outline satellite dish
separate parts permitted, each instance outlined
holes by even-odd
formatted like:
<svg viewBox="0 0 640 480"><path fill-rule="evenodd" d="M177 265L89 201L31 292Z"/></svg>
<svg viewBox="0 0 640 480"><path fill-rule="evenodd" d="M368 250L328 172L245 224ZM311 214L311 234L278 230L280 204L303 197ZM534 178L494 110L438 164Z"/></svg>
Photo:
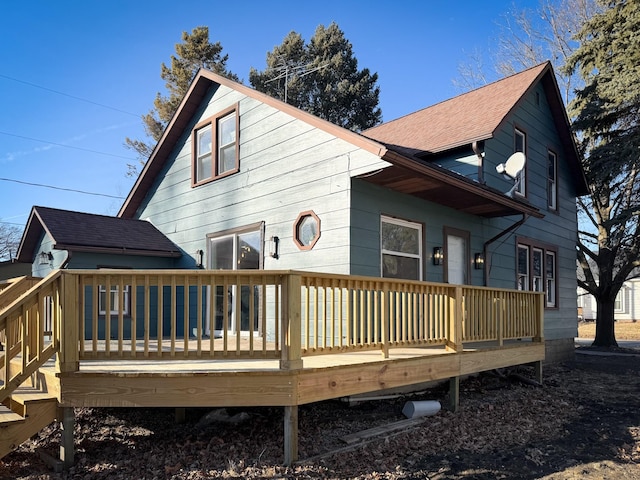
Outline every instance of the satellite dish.
<svg viewBox="0 0 640 480"><path fill-rule="evenodd" d="M496 166L497 172L503 175L507 179L516 181L514 185L506 195L512 197L521 180L521 175L526 163L526 158L523 152L514 152L504 164L500 164Z"/></svg>

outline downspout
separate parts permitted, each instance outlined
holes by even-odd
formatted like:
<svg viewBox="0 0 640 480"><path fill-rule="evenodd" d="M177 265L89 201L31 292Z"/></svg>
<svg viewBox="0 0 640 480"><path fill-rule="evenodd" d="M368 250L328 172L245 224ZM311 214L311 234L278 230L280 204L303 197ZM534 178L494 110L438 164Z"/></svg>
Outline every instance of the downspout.
<svg viewBox="0 0 640 480"><path fill-rule="evenodd" d="M488 247L489 245L505 235L515 230L521 226L529 217L528 213L523 215L522 219L507 228L499 233L495 236L488 240L483 244L483 256L485 260L483 285L488 287L489 274L491 266L490 258L488 255Z"/></svg>
<svg viewBox="0 0 640 480"><path fill-rule="evenodd" d="M479 162L478 167L478 182L481 184L485 184L484 175L484 167L483 163L484 157L484 153L481 149L478 141L473 141L471 145L473 151L477 157Z"/></svg>
<svg viewBox="0 0 640 480"><path fill-rule="evenodd" d="M66 250L67 254L67 256L64 262L60 265L59 269L67 269L67 268L72 256L72 252L70 250Z"/></svg>

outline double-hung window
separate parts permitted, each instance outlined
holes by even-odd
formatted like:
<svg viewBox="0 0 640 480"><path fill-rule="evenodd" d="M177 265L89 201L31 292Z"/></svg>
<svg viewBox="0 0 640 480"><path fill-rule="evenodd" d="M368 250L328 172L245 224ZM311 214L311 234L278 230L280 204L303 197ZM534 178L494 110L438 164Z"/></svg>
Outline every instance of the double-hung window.
<svg viewBox="0 0 640 480"><path fill-rule="evenodd" d="M238 138L239 124L238 109L236 105L196 125L192 137L193 150L192 155L192 185L197 185L237 172L239 168L239 145Z"/></svg>
<svg viewBox="0 0 640 480"><path fill-rule="evenodd" d="M119 285L111 285L109 289L109 309L111 315L118 315L121 310L124 316L129 315L129 307L130 303L129 286L125 284L121 296L120 294ZM99 285L99 295L98 299L99 307L99 315L106 315L107 301L107 288L103 285Z"/></svg>
<svg viewBox="0 0 640 480"><path fill-rule="evenodd" d="M398 278L417 280L422 280L422 225L420 224L389 217L381 217L381 264L383 277Z"/></svg>
<svg viewBox="0 0 640 480"><path fill-rule="evenodd" d="M553 151L549 150L548 153L548 163L547 186L547 190L548 206L549 210L557 210L557 155Z"/></svg>
<svg viewBox="0 0 640 480"><path fill-rule="evenodd" d="M515 127L514 132L514 152L522 152L526 158L527 154L527 144L526 134L521 130ZM527 168L525 163L525 166L522 170L519 175L518 184L515 191L518 194L522 196L526 196L526 172Z"/></svg>
<svg viewBox="0 0 640 480"><path fill-rule="evenodd" d="M517 288L520 290L527 290L541 292L545 292L546 307L551 308L557 307L557 251L554 247L543 245L525 238L518 238L517 245Z"/></svg>

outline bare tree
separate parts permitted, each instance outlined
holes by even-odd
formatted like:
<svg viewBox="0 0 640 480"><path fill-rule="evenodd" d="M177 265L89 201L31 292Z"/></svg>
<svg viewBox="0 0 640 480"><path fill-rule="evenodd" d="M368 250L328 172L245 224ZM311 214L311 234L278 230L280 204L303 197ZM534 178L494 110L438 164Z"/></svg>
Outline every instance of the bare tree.
<svg viewBox="0 0 640 480"><path fill-rule="evenodd" d="M6 261L15 258L21 237L21 231L16 227L0 222L0 261Z"/></svg>

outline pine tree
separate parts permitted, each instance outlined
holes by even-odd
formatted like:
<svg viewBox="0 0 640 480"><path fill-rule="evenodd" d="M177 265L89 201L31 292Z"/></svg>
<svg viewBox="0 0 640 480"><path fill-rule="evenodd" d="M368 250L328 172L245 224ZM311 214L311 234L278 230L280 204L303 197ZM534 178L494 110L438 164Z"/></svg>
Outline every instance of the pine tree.
<svg viewBox="0 0 640 480"><path fill-rule="evenodd" d="M378 76L367 69L360 70L351 44L337 24L333 23L327 27L319 26L307 45L299 34L292 31L285 38L282 44L267 53L267 68L261 72L252 68L249 77L251 85L258 90L285 101L312 114L348 129L359 131L375 126L382 121L382 113L378 106L380 89L376 84Z"/></svg>
<svg viewBox="0 0 640 480"><path fill-rule="evenodd" d="M125 139L125 146L137 152L140 165L144 165L152 152L156 142L160 139L165 129L186 93L193 78L200 68L205 68L232 80L239 81L238 77L226 68L229 55L222 55L223 46L218 42L212 44L209 40L209 29L205 26L193 28L191 34L183 31L182 42L175 45L176 55L172 55L170 67L161 63L161 77L165 82L168 95L165 96L158 92L154 101L154 109L142 117L148 140ZM138 172L138 165L129 165L128 176L135 176Z"/></svg>

